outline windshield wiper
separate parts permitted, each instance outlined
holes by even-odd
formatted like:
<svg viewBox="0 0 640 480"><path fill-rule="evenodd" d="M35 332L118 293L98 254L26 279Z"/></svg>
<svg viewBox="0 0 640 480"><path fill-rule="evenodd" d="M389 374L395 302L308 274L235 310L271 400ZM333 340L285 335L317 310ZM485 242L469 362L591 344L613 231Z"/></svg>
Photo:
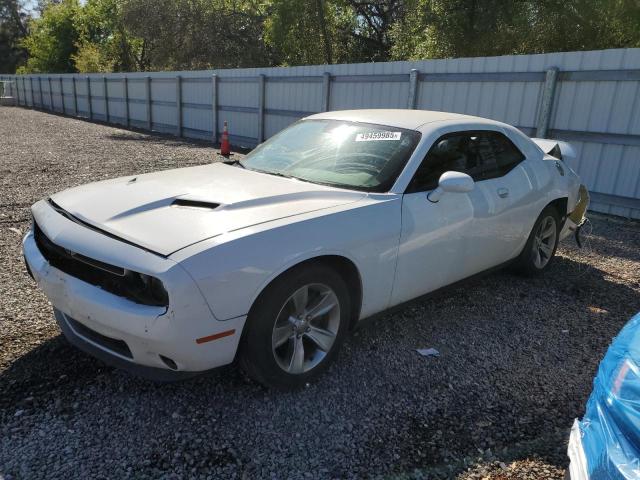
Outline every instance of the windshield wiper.
<svg viewBox="0 0 640 480"><path fill-rule="evenodd" d="M288 175L284 173L272 171L256 169L250 169L252 170L261 173L277 176L290 179L295 178L293 179L297 179L299 178L292 175Z"/></svg>
<svg viewBox="0 0 640 480"><path fill-rule="evenodd" d="M221 162L227 165L236 165L246 169L246 168L242 163L240 160L236 159L237 160L225 160Z"/></svg>

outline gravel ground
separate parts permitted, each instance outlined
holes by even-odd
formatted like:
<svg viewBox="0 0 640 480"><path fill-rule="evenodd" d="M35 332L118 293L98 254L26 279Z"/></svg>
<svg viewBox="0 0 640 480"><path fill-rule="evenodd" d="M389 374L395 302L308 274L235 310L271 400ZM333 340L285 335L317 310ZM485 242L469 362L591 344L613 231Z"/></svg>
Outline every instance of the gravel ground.
<svg viewBox="0 0 640 480"><path fill-rule="evenodd" d="M235 367L181 383L157 385L108 367L68 345L55 325L50 305L25 273L19 242L29 223L29 206L38 199L66 187L115 176L209 162L213 152L208 144L142 134L28 110L0 107L0 254L4 261L0 274L0 479L17 478L353 478L357 477L531 479L562 478L568 432L574 417L581 415L598 362L613 336L640 305L640 224L595 215L588 249L580 251L565 241L551 270L542 278L526 279L502 271L434 297L356 330L327 374L301 392L273 393L247 380ZM414 349L434 346L442 353L439 358L421 358Z"/></svg>

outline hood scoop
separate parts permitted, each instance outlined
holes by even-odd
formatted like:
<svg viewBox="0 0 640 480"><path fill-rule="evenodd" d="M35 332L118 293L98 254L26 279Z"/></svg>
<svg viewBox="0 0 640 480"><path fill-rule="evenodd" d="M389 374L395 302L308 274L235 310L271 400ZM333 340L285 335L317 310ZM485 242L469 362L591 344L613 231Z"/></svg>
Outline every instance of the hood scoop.
<svg viewBox="0 0 640 480"><path fill-rule="evenodd" d="M221 206L220 204L206 201L185 199L177 199L172 202L170 206L181 207L187 207L192 208L213 210Z"/></svg>

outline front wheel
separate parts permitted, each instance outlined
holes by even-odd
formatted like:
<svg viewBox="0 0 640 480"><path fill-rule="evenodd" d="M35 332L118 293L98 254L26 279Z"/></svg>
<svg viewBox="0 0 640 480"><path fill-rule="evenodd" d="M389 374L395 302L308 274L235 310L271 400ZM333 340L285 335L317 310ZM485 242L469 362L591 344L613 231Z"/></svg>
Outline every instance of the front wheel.
<svg viewBox="0 0 640 480"><path fill-rule="evenodd" d="M527 275L535 275L540 273L548 267L554 256L558 245L561 219L557 211L553 206L547 206L537 219L532 231L522 252L516 263L517 269Z"/></svg>
<svg viewBox="0 0 640 480"><path fill-rule="evenodd" d="M250 311L240 355L240 364L250 377L268 387L289 388L303 385L324 370L334 358L345 337L350 317L350 300L347 286L340 276L330 268L319 264L296 267L275 280L260 296Z"/></svg>

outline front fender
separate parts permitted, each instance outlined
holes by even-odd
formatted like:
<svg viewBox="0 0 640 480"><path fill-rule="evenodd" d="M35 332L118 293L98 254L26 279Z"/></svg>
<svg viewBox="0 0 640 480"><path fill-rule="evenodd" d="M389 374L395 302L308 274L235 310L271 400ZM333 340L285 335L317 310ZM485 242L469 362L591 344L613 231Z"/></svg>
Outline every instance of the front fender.
<svg viewBox="0 0 640 480"><path fill-rule="evenodd" d="M217 319L225 320L246 314L262 290L283 272L300 263L310 259L327 255L335 255L347 258L356 266L362 280L362 299L361 318L388 308L394 278L400 229L401 197L393 195L381 200L372 199L347 207L337 207L320 215L297 216L294 221L285 219L230 233L203 242L176 253L172 258L180 263L195 280Z"/></svg>

